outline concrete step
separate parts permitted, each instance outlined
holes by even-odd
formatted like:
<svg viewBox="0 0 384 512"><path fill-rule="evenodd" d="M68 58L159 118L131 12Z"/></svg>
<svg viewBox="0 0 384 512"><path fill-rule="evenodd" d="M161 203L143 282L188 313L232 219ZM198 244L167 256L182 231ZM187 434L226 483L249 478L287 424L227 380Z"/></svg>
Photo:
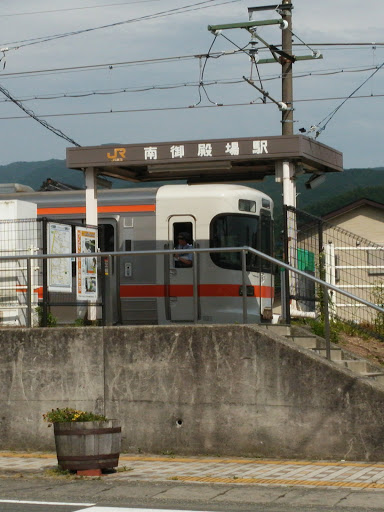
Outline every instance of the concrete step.
<svg viewBox="0 0 384 512"><path fill-rule="evenodd" d="M281 336L287 336L291 335L291 327L290 325L280 324L261 324L261 328L262 327L269 331Z"/></svg>
<svg viewBox="0 0 384 512"><path fill-rule="evenodd" d="M331 348L330 353L331 361L339 362L343 360L344 355L343 351L339 348ZM313 351L322 356L326 359L326 349L324 348L314 348Z"/></svg>
<svg viewBox="0 0 384 512"><path fill-rule="evenodd" d="M374 381L379 384L384 385L384 373L376 372L369 372L367 373L363 373L362 376Z"/></svg>
<svg viewBox="0 0 384 512"><path fill-rule="evenodd" d="M363 360L342 360L340 361L335 361L339 364L355 372L363 374L367 374L368 373L367 362Z"/></svg>
<svg viewBox="0 0 384 512"><path fill-rule="evenodd" d="M287 339L300 346L304 348L313 349L321 348L325 348L325 341L316 337L317 336L305 335L289 335L284 337L288 338Z"/></svg>
<svg viewBox="0 0 384 512"><path fill-rule="evenodd" d="M301 347L315 352L326 359L326 341L318 336L307 334L303 334L303 329L298 329L294 326L278 324L265 324L261 326L270 332L274 332L278 335L282 336ZM330 360L381 385L384 385L384 372L377 371L376 368L367 361L359 359L348 359L352 356L339 347L332 346L330 353L331 358Z"/></svg>

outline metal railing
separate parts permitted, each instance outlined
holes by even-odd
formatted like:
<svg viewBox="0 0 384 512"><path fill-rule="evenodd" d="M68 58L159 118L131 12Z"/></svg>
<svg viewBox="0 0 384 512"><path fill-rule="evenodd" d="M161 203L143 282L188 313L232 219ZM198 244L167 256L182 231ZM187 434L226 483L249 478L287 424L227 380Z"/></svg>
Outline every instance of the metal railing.
<svg viewBox="0 0 384 512"><path fill-rule="evenodd" d="M357 303L353 300L347 300L339 290L346 290L371 303L382 305L384 301L384 246L369 240L347 230L343 227L332 223L308 213L292 207L284 207L284 213L285 225L284 229L285 247L285 261L295 267L316 276L337 287L330 295L330 314L342 321L369 325L375 322L377 316L373 310L365 306L363 302ZM295 300L298 306L297 310L308 312L315 312L320 295L311 282L303 283L301 279L291 275L289 286L289 299ZM370 230L368 225L366 232L367 236ZM288 234L288 222L291 229Z"/></svg>
<svg viewBox="0 0 384 512"><path fill-rule="evenodd" d="M325 329L326 347L326 355L330 360L330 328L329 297L328 292L331 290L339 293L370 308L380 314L384 316L384 308L354 295L351 293L294 267L275 258L250 247L244 247L238 248L233 247L209 248L192 248L187 251L196 255L203 253L228 252L234 252L241 253L242 271L242 285L243 323L248 324L247 305L248 298L247 293L247 278L246 257L249 252L279 267L311 281L321 287L323 291L322 297ZM0 258L0 261L11 261L26 260L27 274L27 327L31 327L32 323L32 288L31 284L32 280L32 261L39 259L44 260L62 258L90 258L90 253L75 254L33 255L26 254L22 256L5 256ZM111 269L112 258L118 258L123 256L142 255L173 255L176 250L163 250L108 252L103 252L93 253L94 257L108 260L108 268ZM193 320L196 324L198 320L198 269L199 265L197 256L195 257L193 268ZM104 311L103 316L103 325L110 325L108 318ZM104 297L102 302L104 306L108 304L109 297ZM110 278L110 273L106 276L107 283ZM110 306L102 309L110 310ZM97 304L89 302L90 306Z"/></svg>

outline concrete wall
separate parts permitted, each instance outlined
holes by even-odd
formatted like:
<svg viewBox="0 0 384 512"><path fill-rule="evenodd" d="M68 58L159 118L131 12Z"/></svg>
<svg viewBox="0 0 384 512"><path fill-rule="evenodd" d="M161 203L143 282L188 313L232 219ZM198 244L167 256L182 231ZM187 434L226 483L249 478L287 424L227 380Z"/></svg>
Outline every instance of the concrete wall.
<svg viewBox="0 0 384 512"><path fill-rule="evenodd" d="M379 387L351 374L334 364L294 346L284 339L253 326L187 326L33 329L0 329L0 449L44 450L53 449L53 433L42 420L42 414L51 408L69 406L106 413L111 418L120 419L123 429L123 452L138 452L225 455L276 457L376 460L384 460L384 391Z"/></svg>

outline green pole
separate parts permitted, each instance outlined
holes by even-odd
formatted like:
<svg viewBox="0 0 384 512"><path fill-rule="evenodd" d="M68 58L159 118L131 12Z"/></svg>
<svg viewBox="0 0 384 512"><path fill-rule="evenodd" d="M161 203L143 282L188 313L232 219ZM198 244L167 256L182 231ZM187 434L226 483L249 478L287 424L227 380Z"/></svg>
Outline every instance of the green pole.
<svg viewBox="0 0 384 512"><path fill-rule="evenodd" d="M208 28L209 31L225 30L230 29L237 29L242 28L246 29L251 28L257 26L276 25L277 24L282 25L282 20L278 19L272 20L253 21L245 22L241 22L232 24L214 25L209 25Z"/></svg>

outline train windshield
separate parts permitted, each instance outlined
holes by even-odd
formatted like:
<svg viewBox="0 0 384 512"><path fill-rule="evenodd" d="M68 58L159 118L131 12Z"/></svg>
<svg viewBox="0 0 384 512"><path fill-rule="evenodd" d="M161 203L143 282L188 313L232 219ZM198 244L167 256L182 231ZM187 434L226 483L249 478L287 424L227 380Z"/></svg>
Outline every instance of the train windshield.
<svg viewBox="0 0 384 512"><path fill-rule="evenodd" d="M270 213L266 212L259 216L254 215L232 214L219 215L212 220L210 232L210 247L239 247L248 246L271 255L272 245L272 225ZM238 270L242 269L241 253L223 252L211 253L211 259L219 267L227 269ZM265 260L260 261L260 258L253 254L247 254L246 261L247 271L270 271L270 263Z"/></svg>

